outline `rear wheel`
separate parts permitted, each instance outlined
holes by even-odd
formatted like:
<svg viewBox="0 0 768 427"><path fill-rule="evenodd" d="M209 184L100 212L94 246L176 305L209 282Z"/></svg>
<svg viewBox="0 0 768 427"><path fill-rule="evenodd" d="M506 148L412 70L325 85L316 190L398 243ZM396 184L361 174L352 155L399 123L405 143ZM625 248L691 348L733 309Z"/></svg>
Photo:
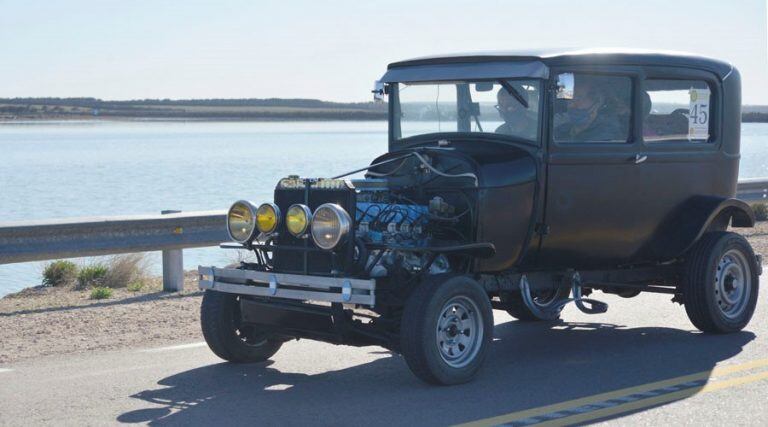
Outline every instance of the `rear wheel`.
<svg viewBox="0 0 768 427"><path fill-rule="evenodd" d="M282 342L273 338L271 334L256 325L242 324L241 319L239 295L208 290L204 292L201 310L201 321L202 331L207 344L214 354L227 361L238 363L248 363L265 361L275 354L281 347Z"/></svg>
<svg viewBox="0 0 768 427"><path fill-rule="evenodd" d="M414 291L407 301L401 324L401 351L410 369L420 379L431 384L448 385L468 382L475 376L484 361L492 338L493 320L490 300L484 289L475 281L468 277L459 276L447 278L435 278L422 282Z"/></svg>
<svg viewBox="0 0 768 427"><path fill-rule="evenodd" d="M562 302L568 298L570 294L570 289L564 288L537 291L530 291L530 299L537 308L536 314L528 307L524 301L523 289L518 292L501 292L500 299L505 309L510 316L522 321L550 321L559 319L563 306Z"/></svg>
<svg viewBox="0 0 768 427"><path fill-rule="evenodd" d="M718 231L705 234L691 250L687 257L682 285L683 299L687 314L692 323L701 331L712 333L726 333L739 331L747 325L754 312L758 295L758 268L756 258L751 247L744 237L735 233Z"/></svg>

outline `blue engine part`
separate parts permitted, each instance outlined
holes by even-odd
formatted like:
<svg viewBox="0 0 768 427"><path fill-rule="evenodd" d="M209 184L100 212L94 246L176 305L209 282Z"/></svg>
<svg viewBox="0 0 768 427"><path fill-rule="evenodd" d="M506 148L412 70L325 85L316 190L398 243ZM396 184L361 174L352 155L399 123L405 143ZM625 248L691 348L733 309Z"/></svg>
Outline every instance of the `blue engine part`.
<svg viewBox="0 0 768 427"><path fill-rule="evenodd" d="M420 238L421 228L428 220L428 210L427 206L380 203L358 202L356 208L356 220L360 234L373 242L382 242L393 238L409 240Z"/></svg>

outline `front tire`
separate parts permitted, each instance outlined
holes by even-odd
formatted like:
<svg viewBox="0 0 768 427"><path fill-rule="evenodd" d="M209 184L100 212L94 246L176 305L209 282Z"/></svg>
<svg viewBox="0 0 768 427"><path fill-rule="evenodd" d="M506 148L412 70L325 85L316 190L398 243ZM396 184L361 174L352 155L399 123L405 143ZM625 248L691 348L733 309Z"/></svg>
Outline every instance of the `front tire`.
<svg viewBox="0 0 768 427"><path fill-rule="evenodd" d="M758 271L757 260L751 247L743 236L730 232L717 231L706 233L687 255L682 283L683 300L688 317L699 330L709 333L730 333L739 331L747 325L754 312L758 296Z"/></svg>
<svg viewBox="0 0 768 427"><path fill-rule="evenodd" d="M204 292L201 308L201 325L204 338L212 352L222 359L236 363L251 363L265 361L274 355L282 345L282 341L276 340L268 333L254 325L245 325L241 323L239 295L207 290Z"/></svg>
<svg viewBox="0 0 768 427"><path fill-rule="evenodd" d="M434 277L423 281L411 294L406 304L401 324L401 351L411 371L419 378L427 383L439 385L450 385L468 382L477 374L486 356L492 339L493 327L492 310L489 297L483 288L473 279L462 276L445 278Z"/></svg>

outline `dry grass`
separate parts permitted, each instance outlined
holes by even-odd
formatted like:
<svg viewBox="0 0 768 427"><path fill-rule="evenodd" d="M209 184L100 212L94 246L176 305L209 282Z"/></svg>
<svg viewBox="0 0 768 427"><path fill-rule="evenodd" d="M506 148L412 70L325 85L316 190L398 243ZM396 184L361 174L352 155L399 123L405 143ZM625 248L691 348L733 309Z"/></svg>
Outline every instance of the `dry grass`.
<svg viewBox="0 0 768 427"><path fill-rule="evenodd" d="M100 287L104 285L104 279L107 274L108 270L107 266L101 263L93 263L80 269L77 279L76 289L87 289L93 287Z"/></svg>
<svg viewBox="0 0 768 427"><path fill-rule="evenodd" d="M757 221L764 221L768 220L768 204L766 203L758 203L760 204L755 204L753 207Z"/></svg>
<svg viewBox="0 0 768 427"><path fill-rule="evenodd" d="M104 278L104 286L111 288L121 288L126 287L130 284L143 283L149 276L147 272L147 264L145 255L141 253L131 254L112 256L106 263L108 268L106 276Z"/></svg>
<svg viewBox="0 0 768 427"><path fill-rule="evenodd" d="M79 267L74 263L67 260L58 260L48 263L42 272L43 280L43 285L48 286L70 286L75 283L78 273Z"/></svg>
<svg viewBox="0 0 768 427"><path fill-rule="evenodd" d="M761 254L768 259L768 221L760 221L762 222L757 222L753 228L735 228L731 230L745 236L750 243L756 253Z"/></svg>

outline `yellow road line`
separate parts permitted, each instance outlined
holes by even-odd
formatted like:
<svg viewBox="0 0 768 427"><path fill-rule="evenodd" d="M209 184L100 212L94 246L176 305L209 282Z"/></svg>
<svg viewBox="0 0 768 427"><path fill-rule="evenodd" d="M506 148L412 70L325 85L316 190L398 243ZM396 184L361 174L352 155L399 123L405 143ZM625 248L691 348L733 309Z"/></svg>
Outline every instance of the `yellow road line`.
<svg viewBox="0 0 768 427"><path fill-rule="evenodd" d="M688 389L638 401L619 405L614 407L592 411L587 413L562 418L547 422L541 423L535 425L542 427L566 426L616 415L661 404L683 399L701 393L711 392L768 379L768 372L761 372L759 373L711 383L709 383L702 387L695 387Z"/></svg>
<svg viewBox="0 0 768 427"><path fill-rule="evenodd" d="M705 380L716 375L724 375L749 370L754 368L768 366L768 359L760 359L740 364L719 366L711 370L640 385L553 404L525 410L479 420L460 425L462 427L470 427L493 426L511 422L515 420L533 417L613 399L629 395L699 380ZM666 396L689 391L685 390L680 392L665 394Z"/></svg>

